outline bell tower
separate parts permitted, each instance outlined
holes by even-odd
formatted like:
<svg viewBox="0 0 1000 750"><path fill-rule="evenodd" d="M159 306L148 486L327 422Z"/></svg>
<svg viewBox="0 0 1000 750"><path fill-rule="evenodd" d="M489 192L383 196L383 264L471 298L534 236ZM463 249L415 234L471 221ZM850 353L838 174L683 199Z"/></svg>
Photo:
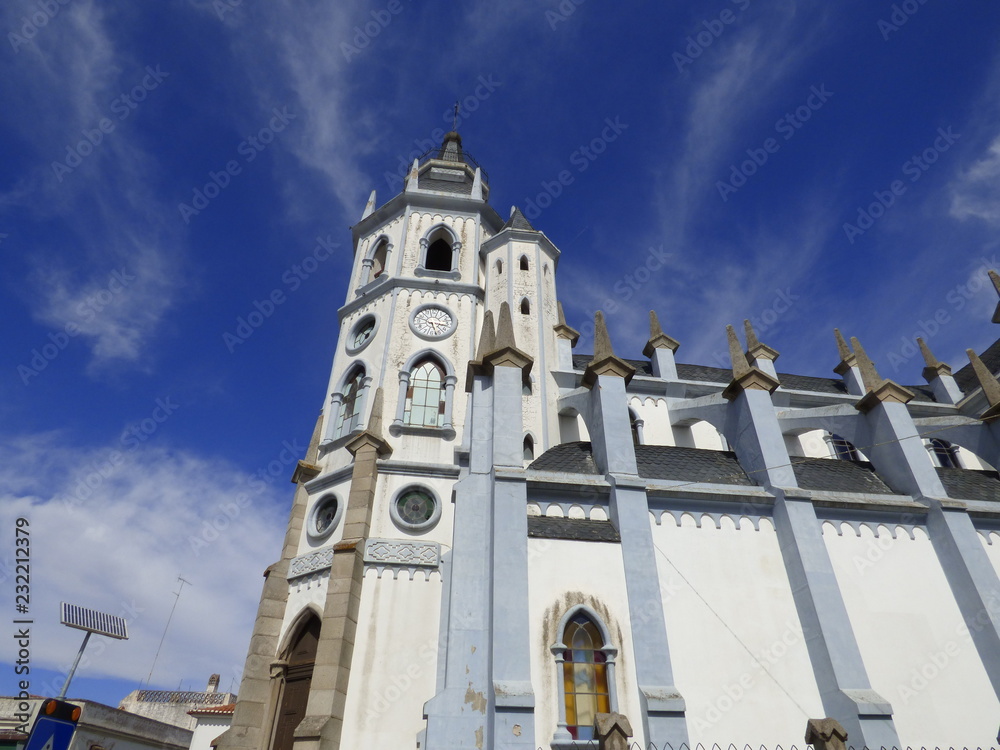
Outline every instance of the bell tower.
<svg viewBox="0 0 1000 750"><path fill-rule="evenodd" d="M537 366L525 369L520 395L511 390L505 410L521 399L521 419L504 441L519 467L558 441L554 403L558 316L554 277L560 251L514 207L506 221L489 205L489 175L463 147L459 133L448 132L439 147L414 160L401 192L379 206L374 190L352 232L354 259L344 303L337 312L335 347L326 396L308 452L293 475L296 491L281 559L269 568L231 729L219 741L218 747L263 750L326 750L383 740L385 745L410 746L427 730L425 706L439 691L445 663L454 535L464 533L455 523L456 486L467 473L477 437L471 434L470 364L475 362L485 319L498 320L502 313L520 348ZM462 585L489 589L486 573Z"/></svg>

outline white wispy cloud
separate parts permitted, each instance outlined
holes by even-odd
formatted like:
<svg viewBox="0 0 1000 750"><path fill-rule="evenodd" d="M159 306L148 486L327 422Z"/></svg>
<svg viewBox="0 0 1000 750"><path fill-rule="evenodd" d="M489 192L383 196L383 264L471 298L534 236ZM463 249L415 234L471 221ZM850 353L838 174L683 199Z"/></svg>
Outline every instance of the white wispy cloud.
<svg viewBox="0 0 1000 750"><path fill-rule="evenodd" d="M983 156L976 161L957 178L951 187L951 215L961 220L977 218L993 225L1000 224L1000 135L992 142Z"/></svg>
<svg viewBox="0 0 1000 750"><path fill-rule="evenodd" d="M92 449L75 449L61 432L10 437L0 441L0 514L7 529L20 517L28 519L31 543L31 613L33 620L33 665L64 672L80 643L75 633L59 625L58 602L65 601L119 615L129 620L130 640L88 648L89 659L79 675L145 680L165 626L181 574L191 585L183 590L153 676L153 685L173 687L182 679L221 672L226 687L242 668L262 582L261 573L280 553L280 534L290 497L283 480L252 481L234 465L151 443L135 449L127 434L121 442ZM12 576L11 559L0 556L0 578ZM3 659L9 659L11 644L3 643Z"/></svg>
<svg viewBox="0 0 1000 750"><path fill-rule="evenodd" d="M0 197L0 207L26 221L65 226L73 240L32 247L33 272L21 292L35 319L58 330L72 324L77 335L91 346L93 372L125 362L137 363L176 296L181 241L170 207L157 200L152 187L156 172L156 159L145 151L123 118L132 117L134 109L115 108L116 96L145 80L169 86L169 76L158 82L122 49L119 37L128 30L97 3L81 0L70 5L56 5L58 12L30 38L0 60L0 93L22 105L7 114L4 125L19 137L37 163ZM36 3L20 0L5 7L0 24L22 32L24 19L38 10ZM123 271L129 282L114 281L111 273Z"/></svg>

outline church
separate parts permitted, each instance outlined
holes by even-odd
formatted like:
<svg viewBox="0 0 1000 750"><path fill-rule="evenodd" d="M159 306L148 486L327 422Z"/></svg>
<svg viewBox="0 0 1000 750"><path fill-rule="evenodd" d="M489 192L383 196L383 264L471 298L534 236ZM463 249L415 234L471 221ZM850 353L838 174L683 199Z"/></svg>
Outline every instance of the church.
<svg viewBox="0 0 1000 750"><path fill-rule="evenodd" d="M863 347L864 331L830 332L829 378L779 373L777 351L760 340L750 323L718 333L729 349L731 367L679 363L669 324L650 312L648 341L640 355L615 350L600 311L595 316L593 353L575 352L579 333L565 321L555 283L561 251L515 207L503 217L489 204L489 175L449 132L440 147L414 160L400 193L379 205L373 192L353 230L353 259L327 391L309 447L294 471L295 490L281 557L267 569L231 728L218 741L219 750L327 750L364 748L478 750L596 747L595 718L619 713L639 747L802 745L807 720L835 718L855 748L995 746L1000 725L1000 430L1000 341L953 372L921 339L925 383L905 386L881 377Z"/></svg>

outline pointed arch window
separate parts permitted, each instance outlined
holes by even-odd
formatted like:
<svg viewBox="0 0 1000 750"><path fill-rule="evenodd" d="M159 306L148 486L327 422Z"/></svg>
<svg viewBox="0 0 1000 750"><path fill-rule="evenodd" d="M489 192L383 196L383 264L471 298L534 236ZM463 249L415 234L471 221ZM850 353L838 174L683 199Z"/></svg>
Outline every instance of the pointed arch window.
<svg viewBox="0 0 1000 750"><path fill-rule="evenodd" d="M429 245L425 265L428 270L448 272L452 270L452 249L447 241L441 238L439 238Z"/></svg>
<svg viewBox="0 0 1000 750"><path fill-rule="evenodd" d="M519 262L519 266L520 270L527 271L529 270L529 263L528 259L526 255L522 255Z"/></svg>
<svg viewBox="0 0 1000 750"><path fill-rule="evenodd" d="M941 439L934 438L929 441L929 447L938 466L944 468L963 468L959 455L958 448L949 442Z"/></svg>
<svg viewBox="0 0 1000 750"><path fill-rule="evenodd" d="M534 458L534 443L530 434L524 437L523 446L523 459L526 461L532 461Z"/></svg>
<svg viewBox="0 0 1000 750"><path fill-rule="evenodd" d="M582 606L568 613L561 624L562 641L551 648L556 660L561 694L559 723L554 744L568 740L587 741L594 740L594 722L597 714L617 711L614 689L614 661L618 651L607 642L607 630L600 625L595 613Z"/></svg>
<svg viewBox="0 0 1000 750"><path fill-rule="evenodd" d="M459 260L462 243L451 227L444 223L434 226L420 241L421 254L419 264L413 274L418 277L429 277L456 280L460 279Z"/></svg>
<svg viewBox="0 0 1000 750"><path fill-rule="evenodd" d="M860 457L858 452L854 445L839 435L835 434L830 434L830 445L835 458L842 460L855 461L859 461Z"/></svg>
<svg viewBox="0 0 1000 750"><path fill-rule="evenodd" d="M335 437L339 438L351 432L360 426L361 412L361 395L365 373L363 368L358 368L347 383L344 392Z"/></svg>
<svg viewBox="0 0 1000 750"><path fill-rule="evenodd" d="M322 444L327 445L354 432L361 427L371 380L363 364L358 364L348 371L338 390L332 393L325 425Z"/></svg>
<svg viewBox="0 0 1000 750"><path fill-rule="evenodd" d="M440 427L444 425L445 406L446 402L445 395L444 373L438 365L430 360L424 360L412 369L404 408L403 423L409 425L431 427Z"/></svg>
<svg viewBox="0 0 1000 750"><path fill-rule="evenodd" d="M451 365L436 352L425 350L414 355L399 373L399 395L396 416L389 428L390 435L399 435L403 433L433 435L450 439L456 437L452 421L452 404L457 377Z"/></svg>
<svg viewBox="0 0 1000 750"><path fill-rule="evenodd" d="M520 304L520 311L522 315L526 315L530 314L530 303L528 299L524 297Z"/></svg>
<svg viewBox="0 0 1000 750"><path fill-rule="evenodd" d="M386 271L386 267L388 251L388 241L382 240L377 247L375 252L372 257L372 265L371 278L374 279L378 278Z"/></svg>

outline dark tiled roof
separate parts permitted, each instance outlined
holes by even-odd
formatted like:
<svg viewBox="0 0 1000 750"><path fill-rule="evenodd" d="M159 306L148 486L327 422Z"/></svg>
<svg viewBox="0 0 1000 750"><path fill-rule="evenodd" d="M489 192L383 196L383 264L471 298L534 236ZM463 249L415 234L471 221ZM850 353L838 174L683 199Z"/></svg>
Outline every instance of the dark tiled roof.
<svg viewBox="0 0 1000 750"><path fill-rule="evenodd" d="M472 185L468 182L455 182L448 180L440 180L432 178L426 175L420 175L418 185L421 189L432 190L442 192L470 195L472 191Z"/></svg>
<svg viewBox="0 0 1000 750"><path fill-rule="evenodd" d="M611 522L569 518L528 516L528 537L606 542L620 542L619 534Z"/></svg>
<svg viewBox="0 0 1000 750"><path fill-rule="evenodd" d="M754 484L739 465L734 454L729 452L671 446L636 445L636 456L639 475L646 478L685 481L690 482L732 484L750 486ZM591 443L579 441L562 444L551 448L530 464L529 469L536 470L598 475L598 469L593 459Z"/></svg>
<svg viewBox="0 0 1000 750"><path fill-rule="evenodd" d="M690 448L673 446L638 445L635 449L639 475L647 478L684 481L702 483L731 484L749 486L754 484L743 470L733 452Z"/></svg>
<svg viewBox="0 0 1000 750"><path fill-rule="evenodd" d="M546 451L531 463L528 468L534 470L597 475L598 471L592 456L591 442L578 441L560 444Z"/></svg>
<svg viewBox="0 0 1000 750"><path fill-rule="evenodd" d="M785 389L842 395L847 395L846 387L841 378L825 378L784 373L778 373L778 379ZM679 363L677 367L679 379L727 385L732 379L732 369ZM927 385L905 386L913 392L917 401L935 401L932 391ZM649 376L653 375L651 363L647 360L624 360L637 369L635 374ZM583 371L592 359L592 355L573 355L574 369ZM1000 353L997 361L1000 363Z"/></svg>
<svg viewBox="0 0 1000 750"><path fill-rule="evenodd" d="M893 494L893 492L878 476L869 462L819 458L792 458L793 466L798 486L804 489L875 494Z"/></svg>
<svg viewBox="0 0 1000 750"><path fill-rule="evenodd" d="M1000 474L993 471L981 471L938 467L937 472L949 496L956 499L976 500L991 502L1000 502Z"/></svg>
<svg viewBox="0 0 1000 750"><path fill-rule="evenodd" d="M529 221L523 215L519 208L514 207L512 214L505 224L503 225L502 229L512 228L521 230L536 231Z"/></svg>
<svg viewBox="0 0 1000 750"><path fill-rule="evenodd" d="M980 387L971 363L970 362L953 374L958 386L964 394L968 394L976 390ZM1000 370L1000 338L979 355L983 362L990 371L995 374Z"/></svg>

